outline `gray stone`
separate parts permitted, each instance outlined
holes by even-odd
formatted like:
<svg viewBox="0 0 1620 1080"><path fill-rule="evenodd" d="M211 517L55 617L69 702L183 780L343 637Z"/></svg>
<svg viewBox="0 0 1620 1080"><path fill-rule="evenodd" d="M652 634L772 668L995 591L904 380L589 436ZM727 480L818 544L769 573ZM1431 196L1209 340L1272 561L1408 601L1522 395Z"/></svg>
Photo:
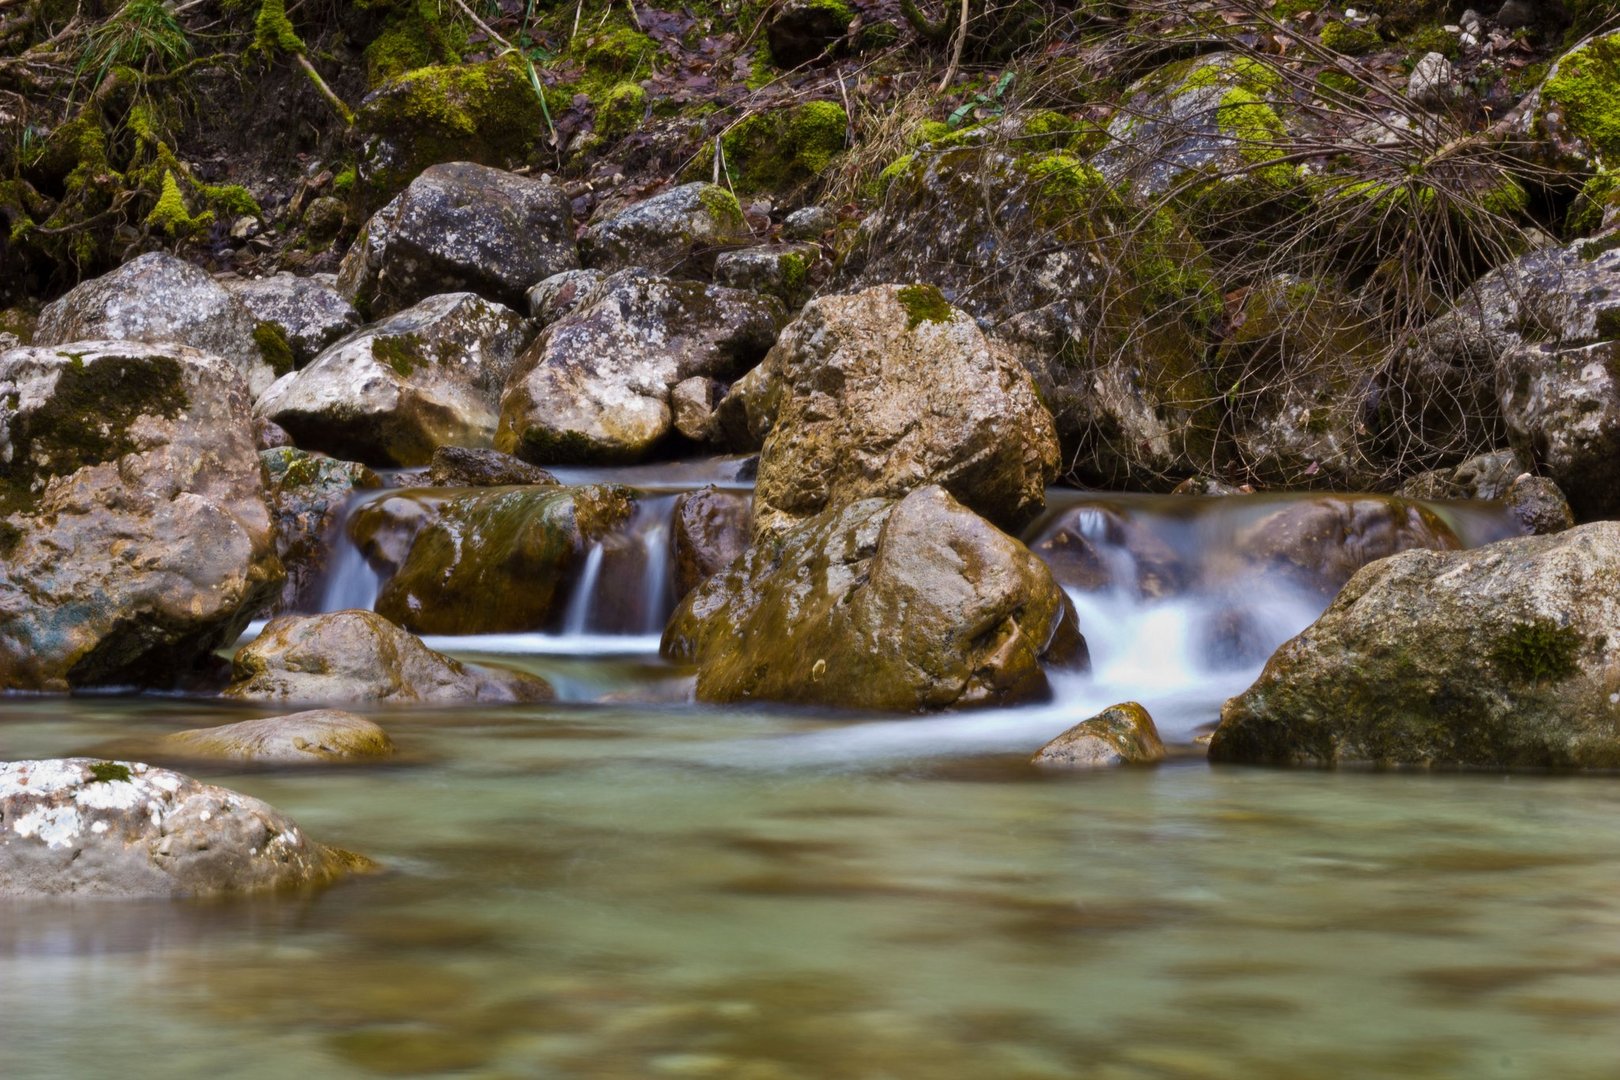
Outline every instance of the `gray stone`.
<svg viewBox="0 0 1620 1080"><path fill-rule="evenodd" d="M1555 483L1548 478L1522 474L1510 485L1504 496L1504 501L1516 520L1528 535L1547 535L1574 527L1575 520L1569 504Z"/></svg>
<svg viewBox="0 0 1620 1080"><path fill-rule="evenodd" d="M590 226L580 240L580 256L585 266L611 272L642 266L669 275L687 276L708 272L721 248L747 243L750 238L743 214L734 196L720 186L699 182L683 185L636 204Z"/></svg>
<svg viewBox="0 0 1620 1080"><path fill-rule="evenodd" d="M383 487L381 479L365 465L315 455L288 446L260 452L267 494L274 521L277 553L288 576L270 612L278 614L313 610L318 602L317 591L324 582L328 561L337 541L336 530L345 509L357 491Z"/></svg>
<svg viewBox="0 0 1620 1080"><path fill-rule="evenodd" d="M818 278L825 278L820 247L809 243L764 245L724 252L715 259L714 280L721 284L774 296L780 299L791 309L799 307L808 299Z"/></svg>
<svg viewBox="0 0 1620 1080"><path fill-rule="evenodd" d="M802 241L812 241L820 239L824 234L836 228L838 224L838 217L832 210L819 206L809 206L789 213L783 221L783 235L787 240Z"/></svg>
<svg viewBox="0 0 1620 1080"><path fill-rule="evenodd" d="M285 336L297 367L305 366L329 345L360 328L362 320L355 308L329 285L283 272L268 278L241 280L228 283L227 288L248 310L255 321L278 326Z"/></svg>
<svg viewBox="0 0 1620 1080"><path fill-rule="evenodd" d="M429 485L444 487L482 487L512 485L556 486L560 482L550 473L513 456L490 449L443 446L434 452L427 478Z"/></svg>
<svg viewBox="0 0 1620 1080"><path fill-rule="evenodd" d="M551 276L532 286L527 293L528 313L542 327L556 321L576 308L607 275L603 271L592 269L565 271Z"/></svg>

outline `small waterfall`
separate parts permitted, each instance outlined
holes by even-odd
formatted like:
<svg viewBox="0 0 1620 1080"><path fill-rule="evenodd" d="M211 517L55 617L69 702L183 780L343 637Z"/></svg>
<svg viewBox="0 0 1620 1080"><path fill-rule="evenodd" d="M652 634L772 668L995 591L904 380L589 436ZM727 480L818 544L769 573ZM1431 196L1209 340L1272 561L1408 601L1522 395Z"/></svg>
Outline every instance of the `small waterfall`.
<svg viewBox="0 0 1620 1080"><path fill-rule="evenodd" d="M362 506L388 492L384 490L364 492L351 499L334 531L333 542L335 549L331 556L316 612L329 612L355 609L373 610L382 584L382 575L371 564L349 534L349 523Z"/></svg>
<svg viewBox="0 0 1620 1080"><path fill-rule="evenodd" d="M562 636L632 636L656 638L661 635L673 604L673 585L669 538L676 495L644 496L622 530L591 543L562 621Z"/></svg>
<svg viewBox="0 0 1620 1080"><path fill-rule="evenodd" d="M575 586L564 619L562 632L564 636L578 636L587 634L597 602L597 588L605 550L603 542L598 540L591 543L578 581Z"/></svg>

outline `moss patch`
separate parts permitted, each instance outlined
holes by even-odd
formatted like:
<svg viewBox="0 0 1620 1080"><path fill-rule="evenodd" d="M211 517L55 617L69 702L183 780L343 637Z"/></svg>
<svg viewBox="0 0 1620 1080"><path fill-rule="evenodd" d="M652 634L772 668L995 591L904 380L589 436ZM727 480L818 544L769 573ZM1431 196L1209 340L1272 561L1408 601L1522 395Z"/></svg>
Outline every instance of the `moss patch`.
<svg viewBox="0 0 1620 1080"><path fill-rule="evenodd" d="M214 223L214 214L209 210L193 217L186 206L173 173L166 170L163 177L161 194L144 221L148 228L161 231L173 239L188 236Z"/></svg>
<svg viewBox="0 0 1620 1080"><path fill-rule="evenodd" d="M646 109L646 91L636 83L625 82L617 85L608 91L597 107L595 130L605 138L618 139L632 133L644 118Z"/></svg>
<svg viewBox="0 0 1620 1080"><path fill-rule="evenodd" d="M294 370L295 360L286 333L280 325L266 321L260 321L254 326L253 337L262 357L278 377Z"/></svg>
<svg viewBox="0 0 1620 1080"><path fill-rule="evenodd" d="M1382 46L1383 42L1377 32L1370 27L1334 21L1323 28L1319 35L1320 42L1324 47L1345 55L1358 56L1371 52Z"/></svg>
<svg viewBox="0 0 1620 1080"><path fill-rule="evenodd" d="M127 766L120 763L107 761L100 761L87 766L91 776L90 783L128 782L132 779L131 771Z"/></svg>
<svg viewBox="0 0 1620 1080"><path fill-rule="evenodd" d="M418 334L408 333L399 335L379 335L373 338L371 346L373 357L391 368L402 377L408 377L426 363L423 340Z"/></svg>
<svg viewBox="0 0 1620 1080"><path fill-rule="evenodd" d="M735 187L748 192L787 189L818 178L844 149L849 120L843 106L831 101L815 101L782 110L749 116L721 137L725 163Z"/></svg>
<svg viewBox="0 0 1620 1080"><path fill-rule="evenodd" d="M896 295L899 302L907 313L907 330L912 330L924 323L948 323L952 318L954 310L941 291L933 285L915 285L901 288Z"/></svg>
<svg viewBox="0 0 1620 1080"><path fill-rule="evenodd" d="M1545 99L1562 110L1568 130L1587 144L1602 160L1620 160L1620 34L1610 34L1561 59L1556 73L1544 86Z"/></svg>
<svg viewBox="0 0 1620 1080"><path fill-rule="evenodd" d="M1578 669L1577 659L1585 644L1585 639L1576 628L1563 626L1549 619L1537 619L1529 622L1513 624L1500 638L1491 652L1491 658L1511 678L1517 681L1538 684L1543 681L1557 681L1573 675Z"/></svg>

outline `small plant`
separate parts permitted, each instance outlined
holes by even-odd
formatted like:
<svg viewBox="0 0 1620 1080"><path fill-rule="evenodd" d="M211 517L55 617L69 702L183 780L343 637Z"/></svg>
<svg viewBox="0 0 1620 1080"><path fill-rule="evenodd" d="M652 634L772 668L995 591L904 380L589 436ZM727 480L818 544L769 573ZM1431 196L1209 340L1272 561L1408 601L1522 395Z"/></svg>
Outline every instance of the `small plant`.
<svg viewBox="0 0 1620 1080"><path fill-rule="evenodd" d="M1531 621L1513 624L1497 643L1491 654L1491 659L1515 680L1538 685L1544 680L1553 681L1564 679L1576 672L1578 655L1585 644L1584 636L1573 627L1563 626L1550 619L1536 619Z"/></svg>
<svg viewBox="0 0 1620 1080"><path fill-rule="evenodd" d="M160 0L129 0L119 11L89 35L75 72L77 78L92 73L90 90L92 94L116 67L127 67L145 74L161 73L183 61L191 55L191 45L185 31L171 10Z"/></svg>
<svg viewBox="0 0 1620 1080"><path fill-rule="evenodd" d="M108 761L99 761L91 764L88 768L91 775L90 783L129 782L132 777L129 767L120 763Z"/></svg>

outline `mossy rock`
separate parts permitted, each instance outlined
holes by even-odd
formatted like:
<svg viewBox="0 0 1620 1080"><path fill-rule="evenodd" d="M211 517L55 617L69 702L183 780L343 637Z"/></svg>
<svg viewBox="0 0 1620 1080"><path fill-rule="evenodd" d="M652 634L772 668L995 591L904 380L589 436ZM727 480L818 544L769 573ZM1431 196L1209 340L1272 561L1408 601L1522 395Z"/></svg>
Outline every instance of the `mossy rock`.
<svg viewBox="0 0 1620 1080"><path fill-rule="evenodd" d="M596 114L596 131L606 139L617 139L633 133L643 120L646 112L647 95L644 89L636 83L624 82L614 86L598 103Z"/></svg>
<svg viewBox="0 0 1620 1080"><path fill-rule="evenodd" d="M1571 154L1578 156L1584 151L1597 166L1620 162L1620 33L1613 33L1593 40L1560 58L1542 89L1544 103L1539 115L1549 134Z"/></svg>
<svg viewBox="0 0 1620 1080"><path fill-rule="evenodd" d="M725 166L736 190L748 192L782 192L809 184L822 176L846 146L849 122L847 113L836 101L813 101L785 109L751 115L725 133L721 140Z"/></svg>

